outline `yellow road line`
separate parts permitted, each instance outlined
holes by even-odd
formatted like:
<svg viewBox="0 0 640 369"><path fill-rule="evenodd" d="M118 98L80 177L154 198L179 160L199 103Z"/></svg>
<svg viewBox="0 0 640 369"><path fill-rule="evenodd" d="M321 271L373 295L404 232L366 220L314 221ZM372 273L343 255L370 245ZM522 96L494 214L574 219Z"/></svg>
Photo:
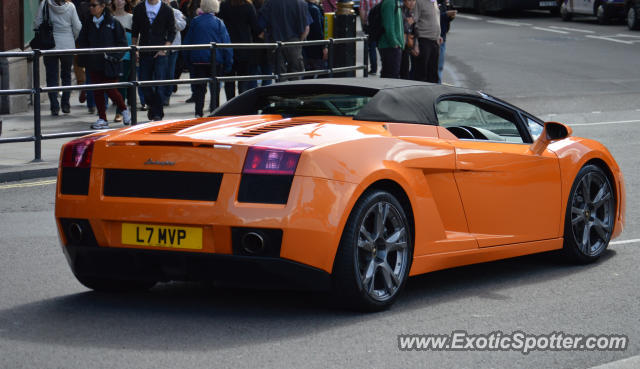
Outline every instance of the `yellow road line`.
<svg viewBox="0 0 640 369"><path fill-rule="evenodd" d="M46 181L29 182L25 183L13 184L4 185L0 185L0 190L4 189L17 188L31 187L48 185L53 184L55 184L57 180L44 180Z"/></svg>

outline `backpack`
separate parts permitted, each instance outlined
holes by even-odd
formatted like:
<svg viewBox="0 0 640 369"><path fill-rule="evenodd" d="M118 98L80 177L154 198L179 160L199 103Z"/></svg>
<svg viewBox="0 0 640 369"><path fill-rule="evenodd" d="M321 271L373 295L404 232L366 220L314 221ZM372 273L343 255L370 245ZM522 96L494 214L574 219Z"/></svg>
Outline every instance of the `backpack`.
<svg viewBox="0 0 640 369"><path fill-rule="evenodd" d="M378 42L378 41L385 32L383 25L382 19L381 8L383 1L380 1L370 10L367 16L367 29L369 36L370 41Z"/></svg>

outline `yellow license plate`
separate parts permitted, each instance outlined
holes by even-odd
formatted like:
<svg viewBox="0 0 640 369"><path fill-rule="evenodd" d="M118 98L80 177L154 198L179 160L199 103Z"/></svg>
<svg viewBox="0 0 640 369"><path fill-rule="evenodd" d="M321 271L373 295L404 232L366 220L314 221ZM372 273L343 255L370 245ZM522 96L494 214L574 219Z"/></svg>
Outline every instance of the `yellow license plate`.
<svg viewBox="0 0 640 369"><path fill-rule="evenodd" d="M185 249L202 249L202 228L192 227L140 224L122 223L122 243L128 245L140 245L170 248Z"/></svg>

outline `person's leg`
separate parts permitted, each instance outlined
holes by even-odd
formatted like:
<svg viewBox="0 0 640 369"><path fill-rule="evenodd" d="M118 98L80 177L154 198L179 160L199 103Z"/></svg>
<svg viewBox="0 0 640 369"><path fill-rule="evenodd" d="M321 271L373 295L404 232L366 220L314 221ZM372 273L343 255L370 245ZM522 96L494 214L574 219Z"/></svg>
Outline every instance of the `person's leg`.
<svg viewBox="0 0 640 369"><path fill-rule="evenodd" d="M148 105L148 110L147 115L149 119L158 118L158 102L159 100L160 110L162 107L162 102L152 87L147 86L142 88L145 103ZM140 60L140 81L147 81L154 80L154 72L156 60L151 53L146 55L141 55Z"/></svg>
<svg viewBox="0 0 640 369"><path fill-rule="evenodd" d="M53 87L58 86L59 74L59 66L58 62L59 58L58 56L45 56L44 61L46 73L46 83L48 87ZM58 115L60 108L58 100L58 92L49 92L48 95L50 103L50 109L52 115Z"/></svg>
<svg viewBox="0 0 640 369"><path fill-rule="evenodd" d="M442 73L444 65L445 60L446 42L444 42L440 45L440 49L438 61L438 83L442 83Z"/></svg>
<svg viewBox="0 0 640 369"><path fill-rule="evenodd" d="M143 111L147 110L146 107L146 102L144 96L144 91L142 87L138 87L137 90L139 100ZM138 66L136 66L136 70L138 82L142 80L141 76L142 76L141 68L140 66L141 60L140 58Z"/></svg>
<svg viewBox="0 0 640 369"><path fill-rule="evenodd" d="M431 41L429 48L429 53L427 56L428 59L427 64L427 71L426 82L438 83L438 69L439 47L437 41Z"/></svg>
<svg viewBox="0 0 640 369"><path fill-rule="evenodd" d="M122 72L123 72L119 79L119 82L127 82L129 81L130 71L131 61L129 60L123 60L122 65ZM128 88L119 88L118 90L123 99L123 100L127 101L128 95ZM121 110L119 107L116 112L121 114Z"/></svg>
<svg viewBox="0 0 640 369"><path fill-rule="evenodd" d="M66 55L60 56L61 70L61 81L63 86L71 86L71 73L73 62L73 55ZM71 91L64 91L62 94L61 105L62 110L65 114L70 112L70 99Z"/></svg>
<svg viewBox="0 0 640 369"><path fill-rule="evenodd" d="M256 75L260 74L259 70L259 66L253 62L249 62L248 65L248 74L251 75ZM246 88L249 89L255 88L258 86L258 82L259 81L255 80L254 81L250 81L246 82Z"/></svg>
<svg viewBox="0 0 640 369"><path fill-rule="evenodd" d="M273 72L273 68L271 62L267 60L268 61L265 61L259 66L260 70L260 74L265 75L271 75ZM265 86L269 85L273 83L273 80L269 79L266 79L261 81L261 86Z"/></svg>
<svg viewBox="0 0 640 369"><path fill-rule="evenodd" d="M194 90L195 114L200 117L203 116L203 112L205 93L206 93L207 83L203 84L198 84L192 85ZM193 78L205 78L209 76L210 72L210 65L192 65L190 69L192 73Z"/></svg>
<svg viewBox="0 0 640 369"><path fill-rule="evenodd" d="M235 95L236 88L236 84L235 80L230 82L224 82L224 88L227 101L228 100L232 99L236 94ZM227 75L231 76L235 76L238 75L239 63L238 61L234 60L231 72ZM241 82L238 82L238 87L240 87Z"/></svg>
<svg viewBox="0 0 640 369"><path fill-rule="evenodd" d="M241 76L246 76L251 74L248 61L244 61L242 62L238 62L237 70L237 74ZM248 88L250 82L242 81L243 82L238 82L238 94L241 94L249 89L249 86ZM229 100L228 96L226 100Z"/></svg>
<svg viewBox="0 0 640 369"><path fill-rule="evenodd" d="M425 38L418 38L419 48L419 55L415 58L416 64L414 70L414 80L421 81L426 81L426 68L428 49L429 40Z"/></svg>
<svg viewBox="0 0 640 369"><path fill-rule="evenodd" d="M369 44L369 55L370 73L374 74L377 73L378 69L377 60L377 42L370 39Z"/></svg>
<svg viewBox="0 0 640 369"><path fill-rule="evenodd" d="M95 90L95 101L98 112L99 118L106 121L106 112L105 99L103 98L105 94L105 90L101 89L99 90ZM94 84L98 84L105 83L107 80L100 72L89 71L89 74Z"/></svg>
<svg viewBox="0 0 640 369"><path fill-rule="evenodd" d="M166 79L174 79L176 62L178 56L178 52L174 51L167 55L168 65L166 73ZM167 105L169 104L170 98L173 92L173 85L167 85L161 87L162 92L163 104Z"/></svg>
<svg viewBox="0 0 640 369"><path fill-rule="evenodd" d="M94 95L94 91L90 90L86 91L86 103L88 110L90 114L94 114L95 112L95 107L96 107ZM85 83L88 84L92 84L90 73L85 67Z"/></svg>
<svg viewBox="0 0 640 369"><path fill-rule="evenodd" d="M410 57L410 53L407 49L402 51L402 56L400 66L400 78L405 79L409 79L409 71Z"/></svg>
<svg viewBox="0 0 640 369"><path fill-rule="evenodd" d="M287 71L292 73L304 71L304 60L302 54L302 46L296 46L294 47L289 47L284 49L284 53L287 64ZM294 78L289 78L289 80L299 80L301 77L296 77ZM288 41L299 41L299 39L292 39Z"/></svg>

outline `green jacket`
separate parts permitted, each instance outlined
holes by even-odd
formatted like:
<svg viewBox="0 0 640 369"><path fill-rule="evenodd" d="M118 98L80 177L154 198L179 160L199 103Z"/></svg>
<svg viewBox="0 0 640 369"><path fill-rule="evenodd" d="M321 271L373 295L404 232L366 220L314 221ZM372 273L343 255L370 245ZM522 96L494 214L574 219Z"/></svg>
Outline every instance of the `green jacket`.
<svg viewBox="0 0 640 369"><path fill-rule="evenodd" d="M401 7L397 4L397 0L383 0L381 7L382 22L385 31L378 41L378 48L393 48L397 47L402 48L404 47L404 36L403 21Z"/></svg>

